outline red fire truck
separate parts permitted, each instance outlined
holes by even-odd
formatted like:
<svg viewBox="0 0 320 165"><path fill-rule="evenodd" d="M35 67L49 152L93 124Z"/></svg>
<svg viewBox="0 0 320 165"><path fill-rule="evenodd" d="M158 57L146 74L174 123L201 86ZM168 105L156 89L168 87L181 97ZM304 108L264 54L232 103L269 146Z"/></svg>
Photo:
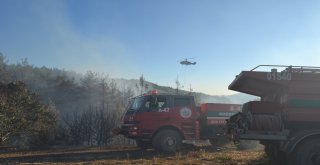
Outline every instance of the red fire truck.
<svg viewBox="0 0 320 165"><path fill-rule="evenodd" d="M168 152L173 152L180 149L183 142L190 143L190 142L195 143L204 140L210 140L210 142L214 142L216 138L224 135L224 128L226 124L226 119L241 110L241 105L235 104L219 104L207 103L197 107L193 96L187 95L159 94L155 91L153 91L146 95L134 97L129 102L129 104L123 118L120 128L115 129L114 132L118 134L122 134L129 138L135 139L137 144L141 148L149 148L153 147L157 150Z"/></svg>
<svg viewBox="0 0 320 165"><path fill-rule="evenodd" d="M244 104L242 111L230 117L230 119L227 124L229 134L236 140L259 140L261 144L265 145L266 154L275 160L275 163L294 165L320 165L320 67L294 66L266 65L261 65L249 71L242 71L229 86L229 89L261 97L261 101L252 101ZM262 67L272 67L271 71L260 68Z"/></svg>

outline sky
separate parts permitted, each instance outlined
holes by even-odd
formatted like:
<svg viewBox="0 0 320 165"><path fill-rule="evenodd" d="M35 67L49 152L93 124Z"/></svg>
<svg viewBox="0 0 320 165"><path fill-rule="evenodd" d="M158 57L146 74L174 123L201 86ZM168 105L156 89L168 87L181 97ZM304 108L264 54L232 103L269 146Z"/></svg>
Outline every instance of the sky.
<svg viewBox="0 0 320 165"><path fill-rule="evenodd" d="M177 78L185 90L191 88L196 91L214 95L225 95L234 94L235 92L228 90L228 86L242 70L249 70L258 65L269 64L320 66L320 1L272 0L0 0L0 51L10 63L16 63L26 58L33 66L64 69L84 73L89 70L106 74L113 78L138 79L142 74L146 80L161 85L175 87ZM178 63L186 58L197 63L196 65L184 66Z"/></svg>

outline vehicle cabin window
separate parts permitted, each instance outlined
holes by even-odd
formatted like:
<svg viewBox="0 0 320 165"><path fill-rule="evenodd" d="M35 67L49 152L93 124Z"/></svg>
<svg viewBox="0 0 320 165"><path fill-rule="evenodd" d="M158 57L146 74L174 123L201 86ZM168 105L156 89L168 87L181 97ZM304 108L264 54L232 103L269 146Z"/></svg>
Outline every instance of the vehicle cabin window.
<svg viewBox="0 0 320 165"><path fill-rule="evenodd" d="M182 107L191 106L192 104L191 103L191 99L189 98L175 98L174 101L174 107Z"/></svg>
<svg viewBox="0 0 320 165"><path fill-rule="evenodd" d="M151 96L149 97L148 97L145 103L145 108L150 110L154 109L165 108L167 107L167 102L166 97L162 96Z"/></svg>
<svg viewBox="0 0 320 165"><path fill-rule="evenodd" d="M129 103L130 105L130 110L138 110L141 106L143 102L143 98L141 97L137 98L136 98Z"/></svg>

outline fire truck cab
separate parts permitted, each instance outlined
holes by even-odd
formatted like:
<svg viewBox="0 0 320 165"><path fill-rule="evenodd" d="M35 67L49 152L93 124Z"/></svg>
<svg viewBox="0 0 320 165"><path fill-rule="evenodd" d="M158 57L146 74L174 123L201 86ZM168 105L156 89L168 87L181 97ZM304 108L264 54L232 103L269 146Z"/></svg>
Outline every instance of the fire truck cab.
<svg viewBox="0 0 320 165"><path fill-rule="evenodd" d="M119 133L123 134L128 137L135 139L138 146L142 148L147 148L152 146L159 150L168 151L174 151L180 149L183 139L193 139L196 137L195 124L196 119L198 118L200 114L195 105L194 97L190 96L159 94L153 93L153 94L136 97L130 100L127 110L123 118L121 127Z"/></svg>

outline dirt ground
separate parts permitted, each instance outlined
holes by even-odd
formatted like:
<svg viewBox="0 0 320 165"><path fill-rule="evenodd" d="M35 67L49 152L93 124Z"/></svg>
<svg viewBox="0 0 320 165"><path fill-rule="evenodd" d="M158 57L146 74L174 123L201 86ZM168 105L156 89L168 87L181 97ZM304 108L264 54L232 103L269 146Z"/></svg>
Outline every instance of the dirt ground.
<svg viewBox="0 0 320 165"><path fill-rule="evenodd" d="M9 150L0 152L0 164L216 164L231 165L246 164L265 165L270 164L263 151L261 148L248 151L238 151L234 145L226 145L228 146L213 148L215 147L190 147L184 148L181 152L172 154L159 153L151 149L147 150L141 150L134 146L111 147L91 148L77 148L75 147L71 148L44 150L28 151L21 151Z"/></svg>

